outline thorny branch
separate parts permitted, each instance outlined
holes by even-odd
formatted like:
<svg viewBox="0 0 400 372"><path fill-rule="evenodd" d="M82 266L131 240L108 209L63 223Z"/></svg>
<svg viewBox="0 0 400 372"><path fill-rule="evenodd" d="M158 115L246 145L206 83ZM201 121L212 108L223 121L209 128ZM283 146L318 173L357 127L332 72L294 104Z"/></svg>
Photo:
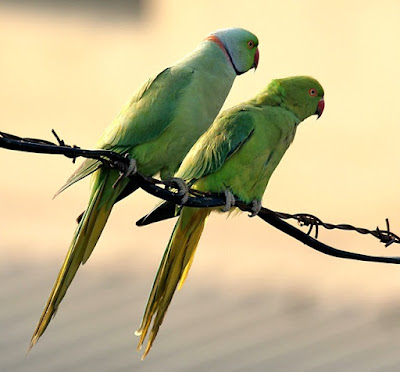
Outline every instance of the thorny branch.
<svg viewBox="0 0 400 372"><path fill-rule="evenodd" d="M364 261L400 264L400 257L373 256L340 250L329 246L317 240L319 225L329 230L336 229L356 232L362 234L369 234L380 240L386 247L394 243L400 243L400 237L390 231L389 222L386 218L386 229L382 230L378 227L374 230L356 227L348 224L337 224L325 223L317 217L306 213L292 214L277 212L263 207L257 216L276 228L320 252L336 257ZM12 150L48 154L59 154L72 158L74 162L77 157L89 158L99 160L106 166L122 171L128 166L129 158L121 154L107 150L89 150L74 146L67 146L52 129L58 144L45 140L29 138L23 138L0 131L0 147ZM171 190L163 181L142 175L138 172L130 176L145 191L159 198L175 203L180 205L181 197ZM185 205L192 207L216 207L224 205L225 201L223 196L208 193L204 193L194 190L190 190L191 195ZM309 226L309 231L305 233L284 221L284 219L294 219L302 226ZM251 206L237 200L236 206L243 211L250 211ZM315 227L315 238L309 236ZM164 185L163 188L157 185Z"/></svg>

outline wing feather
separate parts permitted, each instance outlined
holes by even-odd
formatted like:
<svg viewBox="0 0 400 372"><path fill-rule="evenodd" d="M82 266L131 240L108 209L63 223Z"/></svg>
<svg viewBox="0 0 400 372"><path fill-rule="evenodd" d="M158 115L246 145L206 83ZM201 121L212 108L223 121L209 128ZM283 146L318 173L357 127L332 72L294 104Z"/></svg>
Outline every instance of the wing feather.
<svg viewBox="0 0 400 372"><path fill-rule="evenodd" d="M171 123L177 108L180 103L180 97L191 82L195 70L191 68L182 66L176 66L171 68L167 68L155 77L150 79L144 85L131 99L120 112L104 133L97 145L98 148L111 149L115 147L123 147L132 148L137 145L151 141L159 137L168 127Z"/></svg>
<svg viewBox="0 0 400 372"><path fill-rule="evenodd" d="M197 142L185 158L176 176L182 178L190 184L196 180L207 175L215 172L237 151L250 139L254 132L254 123L252 117L248 113L249 108L242 105L226 111L218 117L214 123L210 128Z"/></svg>

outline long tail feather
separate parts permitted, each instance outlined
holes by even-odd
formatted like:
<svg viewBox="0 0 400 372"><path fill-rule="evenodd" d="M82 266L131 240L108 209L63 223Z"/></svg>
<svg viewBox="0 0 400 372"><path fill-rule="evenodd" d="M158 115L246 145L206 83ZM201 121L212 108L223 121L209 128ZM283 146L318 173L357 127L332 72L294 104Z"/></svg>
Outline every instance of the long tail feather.
<svg viewBox="0 0 400 372"><path fill-rule="evenodd" d="M210 212L208 209L183 208L166 249L157 273L146 307L141 325L135 334L139 336L138 351L142 347L152 321L153 323L142 359L144 359L150 350L165 316L167 310L174 294L177 288L181 288L187 276L194 257L196 248L205 224L206 219Z"/></svg>
<svg viewBox="0 0 400 372"><path fill-rule="evenodd" d="M86 262L93 250L98 240L111 212L118 190L110 190L111 186L115 180L114 173L118 176L118 172L103 171L101 175L95 175L95 177L99 177L96 185L93 189L89 204L76 230L67 254L59 273L49 298L36 328L33 334L28 351L34 346L46 329L57 310L80 266ZM124 187L121 183L120 188Z"/></svg>

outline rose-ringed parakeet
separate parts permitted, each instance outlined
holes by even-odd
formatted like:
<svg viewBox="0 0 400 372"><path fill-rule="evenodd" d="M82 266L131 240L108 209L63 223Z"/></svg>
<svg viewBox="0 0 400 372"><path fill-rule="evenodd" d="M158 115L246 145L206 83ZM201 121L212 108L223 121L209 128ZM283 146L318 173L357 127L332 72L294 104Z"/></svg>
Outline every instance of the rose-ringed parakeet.
<svg viewBox="0 0 400 372"><path fill-rule="evenodd" d="M110 150L123 154L127 154L136 161L135 165L138 171L147 176L158 174L164 179L172 176L193 144L210 126L223 104L237 75L257 67L259 57L257 36L241 28L232 28L217 31L211 34L192 52L173 65L147 81L131 99L107 129L97 144L96 148ZM59 192L92 173L90 198L87 208L80 218L68 252L36 329L31 339L30 348L34 345L43 333L57 310L80 265L87 261L97 242L113 207L116 202L138 188L134 183L130 183L126 177L121 179L118 171L103 167L99 161L87 159L81 166L68 180Z"/></svg>
<svg viewBox="0 0 400 372"><path fill-rule="evenodd" d="M176 175L186 181L193 189L216 193L225 193L227 200L226 210L230 210L236 197L245 203L252 203L252 215L256 215L260 210L262 197L271 176L294 138L298 124L310 116L316 114L320 117L324 108L324 90L314 78L304 76L274 80L262 91L252 99L225 111L218 116L206 133L202 135L184 159ZM142 347L152 321L153 323L143 358L149 352L176 289L182 287L194 258L194 254L208 215L219 208L192 208L183 206L158 270L148 301L140 328L136 333L140 338L138 348ZM157 210L164 216L166 207L173 204L166 202L152 212L156 220L164 218L157 218Z"/></svg>

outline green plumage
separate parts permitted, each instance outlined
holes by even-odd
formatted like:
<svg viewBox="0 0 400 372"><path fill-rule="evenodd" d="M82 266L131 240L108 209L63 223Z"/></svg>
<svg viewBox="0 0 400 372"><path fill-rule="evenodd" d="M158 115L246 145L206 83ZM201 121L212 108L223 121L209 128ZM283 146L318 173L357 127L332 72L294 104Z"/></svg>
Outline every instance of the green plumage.
<svg viewBox="0 0 400 372"><path fill-rule="evenodd" d="M138 171L147 176L158 174L163 178L171 177L175 173L184 157L194 143L206 130L217 115L225 100L237 75L257 66L258 59L257 38L248 31L238 28L217 31L208 37L191 53L153 78L149 79L131 99L103 134L96 147L130 155L135 159ZM136 189L137 185L129 184L125 177L114 185L119 176L117 171L102 167L99 161L86 160L59 191L60 192L92 173L91 194L87 208L79 222L65 260L31 341L30 348L34 345L43 333L57 310L80 265L86 262L93 250L107 221L115 202Z"/></svg>
<svg viewBox="0 0 400 372"><path fill-rule="evenodd" d="M184 159L176 175L189 183L193 188L198 190L219 193L229 190L237 198L245 202L260 202L271 176L294 138L298 124L313 114L321 115L324 107L324 92L320 84L313 78L302 76L284 79L274 80L267 88L252 99L220 114L209 129L197 142ZM140 336L139 349L143 344L152 320L153 324L144 356L148 353L155 338L176 288L181 287L189 271L200 236L209 213L216 209L204 208L199 209L183 207L167 247L152 288L141 326L137 332ZM159 207L164 214L164 204Z"/></svg>

